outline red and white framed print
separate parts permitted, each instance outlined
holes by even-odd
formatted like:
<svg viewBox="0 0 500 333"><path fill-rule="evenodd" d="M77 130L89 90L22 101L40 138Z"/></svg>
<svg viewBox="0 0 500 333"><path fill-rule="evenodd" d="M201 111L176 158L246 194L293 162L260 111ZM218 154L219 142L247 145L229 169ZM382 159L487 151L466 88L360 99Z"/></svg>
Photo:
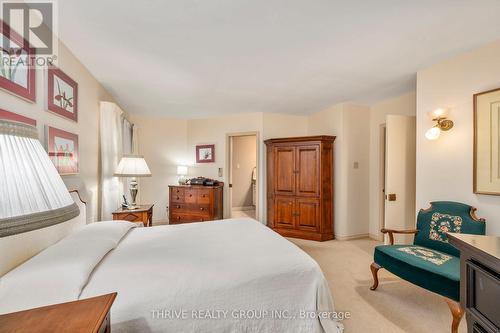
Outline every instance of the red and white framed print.
<svg viewBox="0 0 500 333"><path fill-rule="evenodd" d="M213 144L209 145L197 145L196 148L196 162L199 163L210 163L215 162L215 146L216 145Z"/></svg>
<svg viewBox="0 0 500 333"><path fill-rule="evenodd" d="M9 92L14 94L28 101L36 102L35 81L36 71L33 62L35 55L35 50L28 45L30 44L4 22L0 20L0 56L1 60L0 67L0 88L4 89Z"/></svg>
<svg viewBox="0 0 500 333"><path fill-rule="evenodd" d="M78 135L55 128L54 127L46 126L46 133L47 149L49 157L52 161L60 175L78 174L79 170L78 140Z"/></svg>
<svg viewBox="0 0 500 333"><path fill-rule="evenodd" d="M14 113L1 109L0 110L0 120L6 120L13 121L30 125L36 127L37 121L34 119L27 117Z"/></svg>
<svg viewBox="0 0 500 333"><path fill-rule="evenodd" d="M47 109L50 111L76 122L78 121L78 84L61 70L55 67L49 67L47 71Z"/></svg>

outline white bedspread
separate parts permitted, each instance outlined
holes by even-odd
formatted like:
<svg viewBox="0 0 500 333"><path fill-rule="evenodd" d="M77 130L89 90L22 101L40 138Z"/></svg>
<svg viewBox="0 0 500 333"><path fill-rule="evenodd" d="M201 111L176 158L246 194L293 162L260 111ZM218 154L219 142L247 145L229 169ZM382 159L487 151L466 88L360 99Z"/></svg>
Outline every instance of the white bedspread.
<svg viewBox="0 0 500 333"><path fill-rule="evenodd" d="M86 298L116 291L118 295L110 313L114 332L327 332L341 332L341 325L331 318L318 319L317 314L328 318L334 310L329 290L321 270L315 261L293 244L259 223L250 219L234 219L207 223L199 223L132 229L115 249L111 251L95 269L79 298Z"/></svg>

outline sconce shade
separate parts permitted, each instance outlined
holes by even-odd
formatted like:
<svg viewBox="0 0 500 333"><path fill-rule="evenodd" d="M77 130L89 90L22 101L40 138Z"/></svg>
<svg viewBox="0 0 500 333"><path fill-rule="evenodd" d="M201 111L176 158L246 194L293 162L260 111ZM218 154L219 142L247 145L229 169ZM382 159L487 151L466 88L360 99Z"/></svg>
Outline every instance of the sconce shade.
<svg viewBox="0 0 500 333"><path fill-rule="evenodd" d="M143 156L135 155L124 155L121 159L116 169L114 176L125 177L150 177L151 173L149 168Z"/></svg>
<svg viewBox="0 0 500 333"><path fill-rule="evenodd" d="M69 220L79 215L79 209L72 198L63 181L38 139L36 128L30 125L4 120L0 120L0 237L4 237L50 226Z"/></svg>
<svg viewBox="0 0 500 333"><path fill-rule="evenodd" d="M425 134L426 138L429 140L434 140L438 139L441 133L441 131L439 127L431 127Z"/></svg>
<svg viewBox="0 0 500 333"><path fill-rule="evenodd" d="M184 176L188 174L188 170L187 166L177 166L177 175Z"/></svg>

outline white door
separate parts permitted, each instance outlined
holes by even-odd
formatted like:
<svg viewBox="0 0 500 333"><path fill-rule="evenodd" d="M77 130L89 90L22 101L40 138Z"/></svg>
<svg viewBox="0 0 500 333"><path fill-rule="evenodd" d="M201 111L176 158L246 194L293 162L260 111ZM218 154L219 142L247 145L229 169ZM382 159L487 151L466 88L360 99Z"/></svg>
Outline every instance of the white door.
<svg viewBox="0 0 500 333"><path fill-rule="evenodd" d="M384 227L387 229L414 229L416 218L415 203L416 181L416 118L413 116L389 115L386 118L386 173L385 177L386 181L385 188L386 197L385 204L385 223ZM412 236L399 235L395 237L396 243L407 243L412 241Z"/></svg>

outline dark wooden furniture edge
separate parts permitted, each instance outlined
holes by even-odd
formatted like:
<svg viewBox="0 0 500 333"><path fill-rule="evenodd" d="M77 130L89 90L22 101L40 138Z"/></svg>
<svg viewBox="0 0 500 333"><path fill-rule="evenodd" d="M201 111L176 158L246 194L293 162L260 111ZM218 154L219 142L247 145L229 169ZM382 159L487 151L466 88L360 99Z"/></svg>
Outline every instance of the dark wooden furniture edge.
<svg viewBox="0 0 500 333"><path fill-rule="evenodd" d="M311 141L329 141L333 142L336 138L336 136L318 135L320 136L312 136L296 137L278 138L274 138L268 139L264 141L265 144L272 143L279 143L283 142L286 143L292 141L296 142Z"/></svg>

